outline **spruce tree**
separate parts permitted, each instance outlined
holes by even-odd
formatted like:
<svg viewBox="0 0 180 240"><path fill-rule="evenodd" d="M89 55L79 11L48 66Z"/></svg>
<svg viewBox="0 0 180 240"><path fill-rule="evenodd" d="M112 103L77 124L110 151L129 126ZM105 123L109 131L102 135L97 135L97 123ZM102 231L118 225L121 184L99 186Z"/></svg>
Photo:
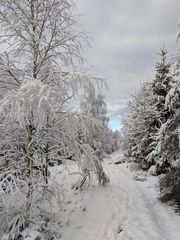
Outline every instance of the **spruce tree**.
<svg viewBox="0 0 180 240"><path fill-rule="evenodd" d="M174 111L172 108L167 107L166 101L168 94L175 85L175 81L171 72L172 64L167 61L167 56L168 52L164 47L160 49L160 61L156 63L155 68L156 72L154 80L152 82L152 89L154 94L156 105L157 110L159 114L159 121L155 123L155 127L157 130L153 138L152 147L153 145L153 151L149 154L148 159L156 163L157 169L159 173L166 172L170 165L172 149L172 145L168 136L170 134L169 130L171 123L171 119L173 115Z"/></svg>
<svg viewBox="0 0 180 240"><path fill-rule="evenodd" d="M165 100L167 95L169 91L173 85L174 81L171 72L171 63L167 61L167 55L168 53L167 48L166 50L164 46L160 50L159 57L160 55L160 61L157 62L155 66L155 77L153 81L152 82L152 90L154 94L156 101L156 105L157 109L160 114L160 120L162 123L166 122L170 115L171 114L169 110L165 108ZM160 127L160 122L155 124L157 124L157 127Z"/></svg>
<svg viewBox="0 0 180 240"><path fill-rule="evenodd" d="M155 104L154 95L150 83L145 83L141 87L141 88L133 97L132 101L129 102L128 109L128 113L126 117L123 122L123 131L122 129L123 135L124 145L123 147L125 156L133 161L138 162L143 169L147 169L151 166L153 162L147 160L147 156L152 150L152 138L154 135L156 130L155 127L159 117L157 109Z"/></svg>

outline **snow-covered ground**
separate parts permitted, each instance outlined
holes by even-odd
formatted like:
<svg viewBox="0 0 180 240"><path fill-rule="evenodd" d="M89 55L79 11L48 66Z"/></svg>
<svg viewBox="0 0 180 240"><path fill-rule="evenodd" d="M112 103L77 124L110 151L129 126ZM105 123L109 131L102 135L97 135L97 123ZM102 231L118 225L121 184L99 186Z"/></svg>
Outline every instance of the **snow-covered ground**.
<svg viewBox="0 0 180 240"><path fill-rule="evenodd" d="M157 199L158 198L157 177L148 176L146 179L134 171L130 171L127 164L114 165L113 163L121 158L121 153L116 153L104 162L104 167L107 173L109 174L111 181L109 185L104 187L93 183L87 190L82 192L78 195L70 192L66 193L69 199L67 199L66 222L61 229L62 233L61 240L180 240L180 217L173 212L169 207L160 203ZM139 180L146 180L144 181L137 181Z"/></svg>

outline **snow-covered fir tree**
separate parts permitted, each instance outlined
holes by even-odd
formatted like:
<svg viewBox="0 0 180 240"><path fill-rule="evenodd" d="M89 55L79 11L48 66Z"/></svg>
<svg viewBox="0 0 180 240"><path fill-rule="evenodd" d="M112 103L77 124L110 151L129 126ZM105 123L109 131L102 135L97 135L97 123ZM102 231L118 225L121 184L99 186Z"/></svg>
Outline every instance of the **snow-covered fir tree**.
<svg viewBox="0 0 180 240"><path fill-rule="evenodd" d="M143 168L148 168L152 165L156 165L157 169L157 173L165 172L170 165L169 164L173 150L173 145L176 149L174 141L177 140L173 138L172 142L169 141L168 134L168 130L169 126L172 122L172 117L174 113L174 109L167 106L167 97L175 86L175 81L173 76L171 72L171 63L167 62L167 50L163 47L160 51L160 61L156 63L155 68L155 76L153 80L143 86L131 102L130 102L128 110L128 114L124 121L123 134L125 138L124 146L125 146L127 152L127 156L131 157L133 156L135 160L141 163Z"/></svg>
<svg viewBox="0 0 180 240"><path fill-rule="evenodd" d="M170 142L168 147L164 149L166 151L165 152L162 150L164 157L160 157L160 147L162 140L162 135L165 134L165 130L167 125L170 120L173 113L172 109L167 107L166 100L166 98L169 92L174 87L175 83L175 81L172 74L171 63L167 62L167 51L165 48L161 48L163 49L160 49L160 61L156 63L155 70L156 70L155 75L155 77L152 82L152 88L154 95L155 99L155 103L159 114L159 122L157 122L155 126L157 130L154 137L153 138L153 144L152 142L153 149L151 153L149 154L148 159L156 164L157 168L157 171L160 173L166 171L166 170L169 166L169 162L170 160L168 156L167 158L167 152L171 151ZM167 142L167 137L166 140Z"/></svg>
<svg viewBox="0 0 180 240"><path fill-rule="evenodd" d="M151 84L149 82L145 82L141 87L141 88L133 97L128 106L128 115L124 118L123 123L122 136L123 134L123 148L125 152L125 156L129 159L131 159L134 161L139 162L142 168L147 169L152 165L151 161L149 162L147 158L148 154L152 151L152 138L156 131L155 127L158 121L159 117L159 113L156 106Z"/></svg>
<svg viewBox="0 0 180 240"><path fill-rule="evenodd" d="M160 61L156 65L156 71L154 79L148 83L145 83L129 103L128 108L128 114L124 119L122 132L123 142L122 147L123 147L126 158L140 163L142 168L148 170L151 165L153 165L150 171L151 174L164 174L161 178L160 183L163 199L167 197L169 199L178 201L179 181L180 166L179 162L180 154L179 148L180 138L179 124L180 118L180 95L179 74L172 74L171 63L167 63L167 51L163 48L160 52ZM166 191L168 188L168 197Z"/></svg>
<svg viewBox="0 0 180 240"><path fill-rule="evenodd" d="M167 120L170 114L170 113L166 107L165 109L165 101L167 94L169 91L173 86L174 80L172 76L172 74L171 63L167 61L167 53L168 55L167 49L165 49L164 47L160 49L160 54L159 52L160 60L156 63L155 68L155 76L152 82L152 89L156 99L156 104L158 112L159 110L160 116L160 121L163 123Z"/></svg>
<svg viewBox="0 0 180 240"><path fill-rule="evenodd" d="M173 88L169 92L166 97L165 107L171 112L171 116L167 120L166 122L162 124L156 136L158 144L152 153L155 157L156 163L157 173L165 173L160 179L161 199L164 201L174 201L179 205L179 195L180 173L180 130L179 132L180 126L179 127L180 117L180 86L178 78Z"/></svg>

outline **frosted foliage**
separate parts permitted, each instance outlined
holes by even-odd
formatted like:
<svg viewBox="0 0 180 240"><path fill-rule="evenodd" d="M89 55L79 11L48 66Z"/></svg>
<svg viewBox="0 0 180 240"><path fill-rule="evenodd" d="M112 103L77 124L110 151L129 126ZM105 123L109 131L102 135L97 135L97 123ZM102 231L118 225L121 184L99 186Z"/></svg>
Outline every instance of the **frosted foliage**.
<svg viewBox="0 0 180 240"><path fill-rule="evenodd" d="M96 150L97 156L98 154L100 158L103 158L103 155L112 153L114 151L118 149L118 139L115 138L119 136L117 136L108 128L107 123L108 125L107 109L106 104L104 100L104 96L100 94L96 95L91 92L86 96L85 95L81 101L80 110L80 111L82 115L86 118L86 127L87 131L85 131L85 137L92 148Z"/></svg>
<svg viewBox="0 0 180 240"><path fill-rule="evenodd" d="M29 1L9 0L1 0L0 5L0 14L1 36L0 44L2 51L0 55L0 78L1 88L6 90L0 96L0 203L0 210L9 220L5 223L7 227L8 240L20 239L19 233L26 227L31 218L43 219L39 211L39 206L45 208L48 202L48 208L56 202L61 203L63 182L57 183L50 176L49 166L61 164L68 165L69 160L75 160L83 172L87 171L95 173L103 184L109 181L107 176L104 172L101 163L91 147L80 140L79 128L83 136L88 131L86 121L88 117L71 110L71 100L78 98L81 94L94 96L104 84L101 79L91 78L78 72L75 65L84 62L81 52L83 41L87 42L87 36L79 27L73 14L75 4L70 0L33 0ZM91 119L91 127L96 129L96 120ZM53 192L53 185L56 187L54 196Z"/></svg>
<svg viewBox="0 0 180 240"><path fill-rule="evenodd" d="M27 126L28 124L32 124L37 130L41 130L47 120L47 113L52 115L51 116L55 115L55 112L58 108L57 103L62 101L63 94L59 94L61 93L57 91L45 84L37 80L31 79L33 80L28 80L23 82L22 86L20 87L19 91L10 91L0 103L0 115L3 120L5 125L9 123L9 121L14 121L18 122L20 127L23 128Z"/></svg>
<svg viewBox="0 0 180 240"><path fill-rule="evenodd" d="M74 8L74 3L70 0L39 0L28 2L29 1L9 0L2 0L0 3L0 20L2 23L3 29L6 33L4 36L5 42L11 46L11 50L15 51L17 57L27 55L26 64L23 63L24 69L29 70L30 64L33 60L35 64L35 74L39 74L42 66L50 60L57 63L56 60L57 55L61 64L65 66L73 64L73 58L83 60L80 54L81 44L80 39L85 39L86 35L79 28L75 18L72 13ZM13 48L10 44L14 41Z"/></svg>
<svg viewBox="0 0 180 240"><path fill-rule="evenodd" d="M155 130L154 125L158 118L158 112L156 107L154 103L154 96L151 87L149 83L144 83L138 93L134 95L133 100L129 102L129 106L128 113L123 122L123 128L122 130L124 143L123 148L127 156L132 158L139 162L143 162L147 161L147 157L152 149L151 142L152 144L152 138L154 134Z"/></svg>
<svg viewBox="0 0 180 240"><path fill-rule="evenodd" d="M80 97L83 92L84 96L90 96L95 97L96 93L96 90L100 90L104 88L107 88L107 84L106 83L103 79L94 77L91 77L83 74L79 72L68 72L66 77L63 77L63 82L64 82L66 87L73 97Z"/></svg>
<svg viewBox="0 0 180 240"><path fill-rule="evenodd" d="M24 180L20 177L21 173L22 172L18 170L10 171L5 171L4 169L4 171L0 173L0 201L1 205L0 210L0 214L7 214L7 221L10 227L11 221L10 216L13 216L24 211L25 203L26 200L25 195L25 191L27 191L27 186ZM19 178L17 178L17 175L19 175ZM13 232L13 228L11 231Z"/></svg>
<svg viewBox="0 0 180 240"><path fill-rule="evenodd" d="M175 110L179 109L180 105L179 101L180 99L180 86L178 82L175 87L174 85L173 89L172 87L171 89L168 93L166 97L165 106L167 109L171 110Z"/></svg>
<svg viewBox="0 0 180 240"><path fill-rule="evenodd" d="M89 91L88 95L86 97L85 95L83 99L81 102L81 111L83 114L87 114L89 117L93 117L94 118L103 126L104 126L107 124L108 118L106 117L107 109L106 104L104 100L104 96L100 94L99 93L96 97L95 93Z"/></svg>
<svg viewBox="0 0 180 240"><path fill-rule="evenodd" d="M160 155L162 150L163 139L166 133L167 129L168 122L167 122L163 124L162 124L160 129L159 130L157 140L158 138L158 141L155 153L156 155Z"/></svg>
<svg viewBox="0 0 180 240"><path fill-rule="evenodd" d="M92 148L87 144L83 144L82 146L83 154L81 158L79 159L78 164L81 169L82 169L82 171L86 170L91 171L97 173L98 170L97 170L96 166L95 161L98 161L96 155L95 157L94 152Z"/></svg>
<svg viewBox="0 0 180 240"><path fill-rule="evenodd" d="M60 160L64 163L68 157L77 161L81 169L85 168L93 172L97 173L97 167L94 162L99 160L94 155L94 150L87 144L82 144L78 142L78 128L82 129L85 133L87 127L84 120L81 116L69 112L65 109L64 104L68 98L65 91L53 88L45 84L38 80L32 79L24 82L18 91L10 91L0 103L0 115L3 122L3 126L10 129L13 126L8 124L15 122L17 127L26 131L26 127L29 125L33 126L34 130L33 135L33 158L34 164L39 166L45 163L45 159L47 158L55 161ZM17 139L17 145L19 144L19 148L21 149L22 143L18 142L21 139ZM20 159L21 157L21 164L23 160L22 153ZM81 158L82 153L84 157ZM45 152L48 151L48 154Z"/></svg>
<svg viewBox="0 0 180 240"><path fill-rule="evenodd" d="M0 3L0 23L2 27L0 44L2 49L6 50L0 54L0 79L1 83L5 89L14 89L20 86L23 80L35 78L51 85L66 88L66 91L73 96L77 96L80 91L85 93L94 92L94 83L100 80L96 78L93 78L93 84L89 77L79 73L76 67L77 62L83 63L85 59L81 56L82 44L87 42L88 37L87 36L78 23L78 19L72 14L75 9L75 3L70 0L34 0L30 1L8 0L2 0Z"/></svg>
<svg viewBox="0 0 180 240"><path fill-rule="evenodd" d="M155 167L154 165L150 167L148 171L150 175L154 175L154 177L157 173L156 165Z"/></svg>
<svg viewBox="0 0 180 240"><path fill-rule="evenodd" d="M180 156L179 153L179 141L180 137L179 132L179 114L175 113L173 117L168 119L165 123L163 123L154 138L157 143L153 151L149 155L149 159L154 159L156 165L159 173L167 172L172 167L179 166L176 163Z"/></svg>

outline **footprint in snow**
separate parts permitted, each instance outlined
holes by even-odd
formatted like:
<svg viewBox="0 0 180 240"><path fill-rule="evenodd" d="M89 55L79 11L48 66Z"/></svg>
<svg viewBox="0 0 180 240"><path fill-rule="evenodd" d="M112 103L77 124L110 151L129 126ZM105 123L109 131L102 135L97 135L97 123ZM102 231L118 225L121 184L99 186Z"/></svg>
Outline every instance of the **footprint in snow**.
<svg viewBox="0 0 180 240"><path fill-rule="evenodd" d="M121 226L119 225L117 229L117 233L120 234L123 230Z"/></svg>

